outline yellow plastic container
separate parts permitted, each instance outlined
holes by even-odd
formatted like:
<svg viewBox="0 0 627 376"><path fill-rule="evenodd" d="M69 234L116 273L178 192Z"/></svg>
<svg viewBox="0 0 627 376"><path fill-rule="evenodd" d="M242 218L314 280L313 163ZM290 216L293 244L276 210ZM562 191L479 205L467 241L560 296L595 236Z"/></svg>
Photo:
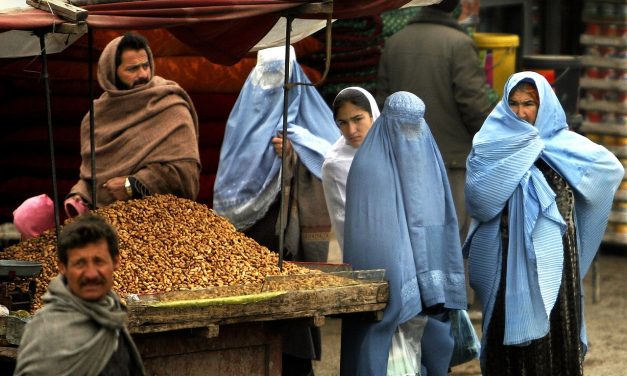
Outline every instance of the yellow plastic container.
<svg viewBox="0 0 627 376"><path fill-rule="evenodd" d="M511 74L515 73L516 63L516 55L519 44L519 36L514 34L492 33L478 33L474 33L474 40L479 50L479 54L486 76L489 85L502 97L504 85Z"/></svg>

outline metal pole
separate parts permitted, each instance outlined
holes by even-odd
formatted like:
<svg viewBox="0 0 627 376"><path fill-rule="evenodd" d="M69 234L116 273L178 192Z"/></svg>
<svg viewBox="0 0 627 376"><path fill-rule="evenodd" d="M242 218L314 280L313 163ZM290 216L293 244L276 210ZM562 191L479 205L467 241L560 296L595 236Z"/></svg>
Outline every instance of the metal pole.
<svg viewBox="0 0 627 376"><path fill-rule="evenodd" d="M285 229L288 213L284 213L286 205L285 200L285 187L287 182L285 180L286 175L285 171L288 164L286 160L287 131L288 123L288 110L289 104L288 100L289 88L288 84L290 75L290 37L293 19L293 16L289 15L286 18L285 55L284 81L283 90L284 95L283 102L283 113L282 136L282 151L280 179L281 184L280 195L279 230L279 268L282 272L284 245Z"/></svg>
<svg viewBox="0 0 627 376"><path fill-rule="evenodd" d="M92 192L91 209L94 210L96 209L97 186L96 181L96 172L95 149L95 132L94 109L93 77L93 33L91 27L88 30L88 78L90 106L89 116L90 126L90 152Z"/></svg>
<svg viewBox="0 0 627 376"><path fill-rule="evenodd" d="M59 201L57 185L56 168L55 154L54 149L53 132L51 114L51 105L49 81L49 77L47 63L47 58L45 42L45 31L39 35L42 64L42 71L41 76L44 84L45 102L49 142L49 143L52 177L54 210L54 216L56 236L56 244L58 244L60 233L60 228L59 209L58 205Z"/></svg>

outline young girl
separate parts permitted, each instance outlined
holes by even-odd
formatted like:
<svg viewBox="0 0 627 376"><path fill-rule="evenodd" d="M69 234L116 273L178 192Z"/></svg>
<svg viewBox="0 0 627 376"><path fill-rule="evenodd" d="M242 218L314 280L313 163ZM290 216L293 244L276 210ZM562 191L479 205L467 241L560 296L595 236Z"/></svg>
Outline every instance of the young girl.
<svg viewBox="0 0 627 376"><path fill-rule="evenodd" d="M322 168L322 179L325 198L333 229L340 247L343 248L344 226L346 191L346 181L353 158L359 147L362 143L375 120L379 117L380 113L374 98L368 91L358 87L349 87L339 92L333 103L333 115L342 135L326 155Z"/></svg>

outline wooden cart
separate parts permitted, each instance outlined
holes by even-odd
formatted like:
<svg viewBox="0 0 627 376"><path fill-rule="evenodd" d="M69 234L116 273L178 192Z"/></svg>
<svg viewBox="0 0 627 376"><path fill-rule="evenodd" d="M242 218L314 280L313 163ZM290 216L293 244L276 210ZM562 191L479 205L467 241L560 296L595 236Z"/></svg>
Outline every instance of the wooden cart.
<svg viewBox="0 0 627 376"><path fill-rule="evenodd" d="M350 280L346 285L318 286L300 290L262 289L256 293L241 295L232 295L238 287L230 287L129 297L127 301L129 318L128 327L135 340L149 375L281 375L282 335L295 326L323 326L327 316L341 317L358 316L367 316L371 319L380 318L388 300L388 284L382 277L382 271L356 271L341 273ZM14 361L16 347L0 347L0 357ZM299 276L274 277L275 287L292 282Z"/></svg>

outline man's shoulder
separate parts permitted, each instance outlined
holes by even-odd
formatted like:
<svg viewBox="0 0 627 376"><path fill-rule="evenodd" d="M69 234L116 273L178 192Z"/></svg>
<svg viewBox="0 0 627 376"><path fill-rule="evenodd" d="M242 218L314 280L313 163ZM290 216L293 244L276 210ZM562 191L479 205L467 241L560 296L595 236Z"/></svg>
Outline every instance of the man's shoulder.
<svg viewBox="0 0 627 376"><path fill-rule="evenodd" d="M24 335L26 336L28 332L34 331L39 336L45 336L50 335L63 334L63 327L62 323L64 323L67 315L67 312L55 310L48 306L46 306L35 313L27 323L24 329Z"/></svg>
<svg viewBox="0 0 627 376"><path fill-rule="evenodd" d="M433 44L442 46L447 45L474 45L473 39L470 36L460 29L441 24L429 23L412 23L390 37L386 40L386 44L410 43L415 45L418 44Z"/></svg>
<svg viewBox="0 0 627 376"><path fill-rule="evenodd" d="M175 81L164 78L160 76L155 75L152 79L154 83L152 87L168 87L172 89L173 90L172 94L177 94L180 92L187 94L183 87L180 85Z"/></svg>

